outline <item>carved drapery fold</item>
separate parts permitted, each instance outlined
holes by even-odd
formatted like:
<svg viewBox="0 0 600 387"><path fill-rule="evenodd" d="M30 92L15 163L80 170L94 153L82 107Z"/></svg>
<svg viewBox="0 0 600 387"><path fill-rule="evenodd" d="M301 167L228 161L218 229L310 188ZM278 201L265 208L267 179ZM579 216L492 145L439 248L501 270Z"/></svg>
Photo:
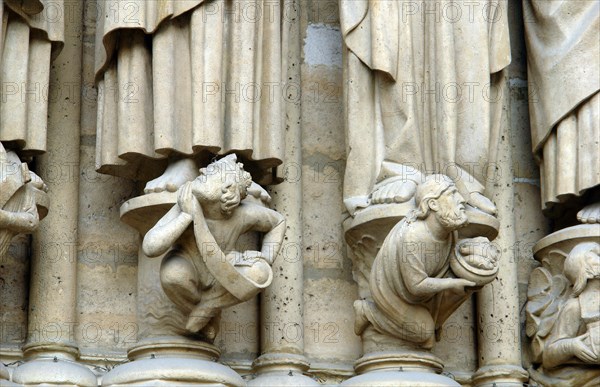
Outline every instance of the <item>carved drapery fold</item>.
<svg viewBox="0 0 600 387"><path fill-rule="evenodd" d="M529 106L533 150L540 164L542 187L542 206L554 216L561 216L560 207L582 195L588 190L600 184L600 156L598 140L600 136L600 75L598 61L600 54L598 35L600 28L600 3L593 1L547 1L528 0L523 3L525 18L525 35L527 46L528 79L530 91Z"/></svg>
<svg viewBox="0 0 600 387"><path fill-rule="evenodd" d="M347 145L347 160L344 190L344 200L350 213L368 205L370 193L382 170L382 162L389 161L412 167L426 174L439 173L450 175L469 203L469 194L476 192L483 194L486 179L495 160L503 83L501 72L510 62L506 1L479 3L473 18L467 17L467 9L452 1L431 2L371 1L356 1L341 1L341 26L347 51L344 74ZM441 17L440 9L459 8L464 15L455 19Z"/></svg>
<svg viewBox="0 0 600 387"><path fill-rule="evenodd" d="M64 27L62 9L62 0L56 1L44 0L40 2L5 0L1 23L2 32L0 42L0 81L3 85L2 94L3 101L0 105L0 140L7 149L18 151L20 157L38 154L46 151L48 99L56 98L55 92L66 92L67 85L53 85L59 89L52 91L49 84L50 62L59 53L63 43ZM35 3L45 8L38 8ZM48 10L49 4L53 10ZM53 18L51 12L56 12Z"/></svg>
<svg viewBox="0 0 600 387"><path fill-rule="evenodd" d="M167 165L167 158L195 157L204 166L216 155L235 151L259 183L272 182L273 168L282 163L284 148L281 121L281 32L279 3L259 0L243 2L197 0L193 1L107 1L102 4L106 15L97 28L96 65L99 94L97 134L97 167L100 172L141 180L157 177Z"/></svg>

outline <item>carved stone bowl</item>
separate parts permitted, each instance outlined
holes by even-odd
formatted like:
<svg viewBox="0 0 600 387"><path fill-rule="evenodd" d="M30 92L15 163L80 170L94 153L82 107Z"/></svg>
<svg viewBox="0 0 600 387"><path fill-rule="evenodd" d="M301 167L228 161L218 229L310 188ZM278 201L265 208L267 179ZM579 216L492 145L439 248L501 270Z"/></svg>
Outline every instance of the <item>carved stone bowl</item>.
<svg viewBox="0 0 600 387"><path fill-rule="evenodd" d="M486 257L478 256L462 256L457 252L454 257L451 257L450 264L451 269L456 276L474 282L478 286L482 286L492 281L496 277L499 267L496 263L492 269L481 268L471 265L469 262L476 259L486 259Z"/></svg>
<svg viewBox="0 0 600 387"><path fill-rule="evenodd" d="M254 251L250 250L242 253L234 251L229 253L226 259L232 263L237 271L256 286L256 287L263 288L267 286L272 282L273 274L271 267L262 256L260 251Z"/></svg>

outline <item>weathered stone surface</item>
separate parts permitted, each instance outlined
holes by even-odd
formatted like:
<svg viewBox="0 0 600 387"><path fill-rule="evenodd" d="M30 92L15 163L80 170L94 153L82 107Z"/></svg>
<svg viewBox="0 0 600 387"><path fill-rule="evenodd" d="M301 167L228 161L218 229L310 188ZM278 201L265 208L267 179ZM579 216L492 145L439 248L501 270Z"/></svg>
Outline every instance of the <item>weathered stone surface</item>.
<svg viewBox="0 0 600 387"><path fill-rule="evenodd" d="M572 372L580 377L575 384L598 384L595 316L586 311L598 281L593 274L597 238L598 200L598 19L598 1L485 0L480 2L344 0L155 1L127 0L0 0L0 141L9 160L0 167L0 289L0 384L134 385L219 382L229 386L432 384L474 386L512 385L531 384L572 384ZM271 288L222 310L210 345L184 328L191 317L173 302L180 290L166 294L160 277L163 255L153 259L142 252L143 237L177 202L177 191L204 166L233 153L265 190L253 186L251 195L261 202L272 196L269 206L286 217L286 234L273 261ZM459 230L459 239L486 236L500 252L497 273L474 278L453 258L447 270L481 285L494 278L447 317L438 314L447 308L430 307L427 313L442 326L429 351L413 341L380 333L370 321L362 337L353 331L365 321L356 318L353 302L373 302L376 312L369 314L383 332L392 328L374 314L395 309L384 305L403 293L390 288L375 303L370 288L382 289L403 271L390 270L371 282L371 269L390 230L415 208L414 195L426 176L435 172L450 175L465 200L470 225ZM23 163L46 183L34 179L15 195L27 198L27 188L36 188L35 205L3 203L10 181L25 175ZM130 210L132 201L169 197L146 214ZM241 251L260 251L261 233L247 233L240 240ZM574 275L569 260L590 273ZM17 220L44 218L31 234L34 224Z"/></svg>

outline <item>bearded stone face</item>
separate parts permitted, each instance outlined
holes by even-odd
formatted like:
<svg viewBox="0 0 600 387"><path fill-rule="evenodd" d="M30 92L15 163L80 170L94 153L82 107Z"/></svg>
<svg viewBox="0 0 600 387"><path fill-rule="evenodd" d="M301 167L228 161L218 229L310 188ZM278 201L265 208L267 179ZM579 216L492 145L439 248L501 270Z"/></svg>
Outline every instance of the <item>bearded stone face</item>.
<svg viewBox="0 0 600 387"><path fill-rule="evenodd" d="M465 208L465 204L466 202L460 193L454 188L450 188L441 195L437 200L439 204L439 210L435 212L436 218L444 228L454 231L466 225L468 221Z"/></svg>

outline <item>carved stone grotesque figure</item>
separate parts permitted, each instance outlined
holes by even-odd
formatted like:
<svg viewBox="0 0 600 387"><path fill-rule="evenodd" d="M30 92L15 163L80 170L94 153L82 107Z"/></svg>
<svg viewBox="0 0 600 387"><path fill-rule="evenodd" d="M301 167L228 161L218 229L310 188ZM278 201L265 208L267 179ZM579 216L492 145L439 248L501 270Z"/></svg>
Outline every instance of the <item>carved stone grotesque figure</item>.
<svg viewBox="0 0 600 387"><path fill-rule="evenodd" d="M245 201L248 189L252 183L249 173L245 172L241 163L236 163L236 155L229 155L201 169L199 178L185 184L179 189L177 202L144 237L143 250L148 257L158 257L165 253L160 269L160 279L164 292L181 311L188 316L185 330L194 335L201 331L203 337L211 342L217 333L219 316L222 309L245 301L253 297L263 288L269 285L272 279L271 265L279 250L285 233L285 221L282 215L263 206ZM252 231L264 233L261 251L239 251L236 243L241 235Z"/></svg>
<svg viewBox="0 0 600 387"><path fill-rule="evenodd" d="M593 242L584 242L575 246L564 260L563 272L552 272L560 265L555 261L562 261L561 257L551 257L532 273L528 295L527 313L528 333L533 339L533 354L536 367L530 370L532 379L544 386L597 386L600 378L600 244ZM555 260L554 265L548 260Z"/></svg>
<svg viewBox="0 0 600 387"><path fill-rule="evenodd" d="M467 224L465 201L450 178L442 175L430 175L416 188L415 199L418 207L413 210L390 231L376 257L372 266L369 283L372 300L359 300L354 303L357 316L355 328L356 334L361 334L370 323L377 332L396 338L422 349L430 349L434 344L436 331L440 329L443 323L466 299L472 292L494 279L498 269L499 251L485 237L457 240L457 230Z"/></svg>
<svg viewBox="0 0 600 387"><path fill-rule="evenodd" d="M542 205L546 214L555 218L568 217L561 221L567 225L575 223L575 212L579 211L577 217L581 223L600 223L600 113L600 72L598 62L600 55L600 46L598 39L600 28L600 1L562 1L528 0L523 2L525 23L529 88L529 105L533 150L540 166Z"/></svg>
<svg viewBox="0 0 600 387"><path fill-rule="evenodd" d="M344 65L344 91L348 151L344 187L344 201L351 215L371 202L370 193L384 171L383 163L395 163L427 174L440 173L450 176L469 205L491 215L496 212L495 206L485 195L486 177L494 168L502 107L503 70L510 62L510 56L506 1L486 0L472 3L451 1L340 0L340 23L347 52ZM398 202L408 201L414 195L415 183L410 180L393 183L397 186L388 199Z"/></svg>
<svg viewBox="0 0 600 387"><path fill-rule="evenodd" d="M235 151L259 184L271 184L274 169L283 159L283 132L281 128L281 41L280 8L278 2L263 0L238 1L220 0L155 1L137 0L105 0L98 2L101 9L97 27L96 56L96 77L98 90L97 153L96 163L99 172L144 181L152 179L146 186L146 192L174 191L181 185L197 176L198 166L206 166L216 154L226 154Z"/></svg>

